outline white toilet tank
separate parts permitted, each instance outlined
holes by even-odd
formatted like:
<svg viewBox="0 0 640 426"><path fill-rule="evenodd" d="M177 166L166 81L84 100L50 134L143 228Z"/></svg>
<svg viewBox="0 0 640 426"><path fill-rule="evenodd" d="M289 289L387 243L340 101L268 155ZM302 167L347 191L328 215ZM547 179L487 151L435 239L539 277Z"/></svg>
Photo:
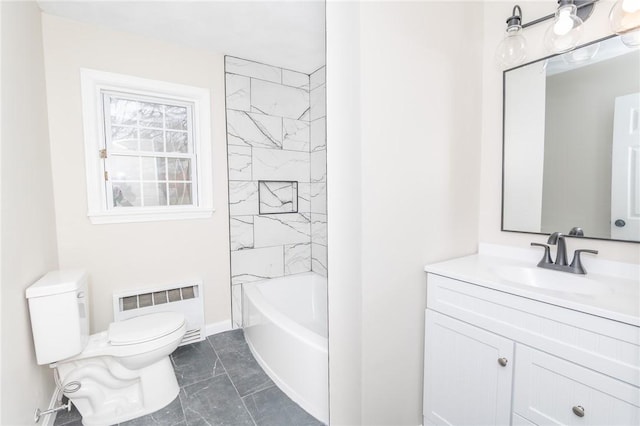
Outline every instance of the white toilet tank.
<svg viewBox="0 0 640 426"><path fill-rule="evenodd" d="M89 311L87 273L82 270L51 271L26 289L37 361L41 365L56 362L79 354L87 344L89 336Z"/></svg>

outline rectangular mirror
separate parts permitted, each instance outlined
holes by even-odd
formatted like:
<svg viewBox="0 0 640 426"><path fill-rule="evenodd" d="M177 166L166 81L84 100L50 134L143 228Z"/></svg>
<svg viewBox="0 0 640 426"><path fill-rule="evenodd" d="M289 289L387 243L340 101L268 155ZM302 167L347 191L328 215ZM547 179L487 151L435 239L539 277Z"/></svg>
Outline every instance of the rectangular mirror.
<svg viewBox="0 0 640 426"><path fill-rule="evenodd" d="M594 42L564 54L552 56L505 71L503 77L504 88L503 155L503 196L502 231L550 234L557 231L567 233L574 227L582 228L585 237L590 238L640 242L640 49L630 49L616 36Z"/></svg>

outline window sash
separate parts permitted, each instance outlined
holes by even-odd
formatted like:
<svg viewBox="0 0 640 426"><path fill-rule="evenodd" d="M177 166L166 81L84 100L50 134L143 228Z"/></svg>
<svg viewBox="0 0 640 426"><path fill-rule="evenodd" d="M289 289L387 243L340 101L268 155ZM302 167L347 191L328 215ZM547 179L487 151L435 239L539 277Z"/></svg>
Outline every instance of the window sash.
<svg viewBox="0 0 640 426"><path fill-rule="evenodd" d="M120 179L115 176L109 176L105 181L106 210L117 210L122 211L131 209L140 210L151 209L155 210L177 208L199 207L197 159L194 132L194 107L193 103L151 96L143 96L130 93L102 90L102 117L105 131L103 141L107 156L103 161L104 171L109 172L108 162L109 158L125 157L141 159L138 163L138 178ZM113 123L111 111L111 103L113 99L157 105L161 107L162 115L162 126L150 126L142 124L139 109L136 113L135 124ZM165 159L165 174L164 179L143 179L142 158ZM113 127L135 130L137 149L118 149L113 142ZM119 187L128 183L138 191L138 203L129 206L117 205L114 199L114 186ZM190 180L169 179L169 159L189 159ZM178 129L167 126L167 110L170 107L186 108L186 130ZM162 151L142 150L142 138L140 133L145 130L162 133ZM156 184L156 193L159 184L164 186L164 204L157 204L151 203L146 205L145 186ZM186 135L186 152L174 151L167 151L169 142L168 138L171 133L178 134L182 133ZM189 190L190 203L171 204L172 198L172 189L177 191L177 185L189 185ZM152 147L157 142L152 140Z"/></svg>

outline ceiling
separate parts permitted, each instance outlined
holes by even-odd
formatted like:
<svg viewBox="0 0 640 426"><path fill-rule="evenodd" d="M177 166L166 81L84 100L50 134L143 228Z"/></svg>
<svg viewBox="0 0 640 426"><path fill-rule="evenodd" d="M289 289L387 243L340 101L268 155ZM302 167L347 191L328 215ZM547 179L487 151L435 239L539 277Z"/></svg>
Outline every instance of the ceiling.
<svg viewBox="0 0 640 426"><path fill-rule="evenodd" d="M310 74L325 64L325 1L188 1L184 0L164 1L159 0L149 1L63 1L39 0L38 4L45 13L134 33L213 52L227 54Z"/></svg>

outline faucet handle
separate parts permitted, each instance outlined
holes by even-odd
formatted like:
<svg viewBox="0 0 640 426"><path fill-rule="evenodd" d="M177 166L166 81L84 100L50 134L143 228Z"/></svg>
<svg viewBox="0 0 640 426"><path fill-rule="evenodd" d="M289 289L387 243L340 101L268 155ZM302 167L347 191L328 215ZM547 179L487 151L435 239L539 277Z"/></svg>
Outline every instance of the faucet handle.
<svg viewBox="0 0 640 426"><path fill-rule="evenodd" d="M582 264L580 254L583 253L598 254L598 250L584 249L579 249L574 251L574 257L570 265L572 272L580 274L586 274L586 270Z"/></svg>
<svg viewBox="0 0 640 426"><path fill-rule="evenodd" d="M545 251L544 252L543 256L538 265L539 266L547 264L552 264L553 262L551 258L550 249L549 245L539 243L531 242L531 246L536 246L543 247Z"/></svg>

